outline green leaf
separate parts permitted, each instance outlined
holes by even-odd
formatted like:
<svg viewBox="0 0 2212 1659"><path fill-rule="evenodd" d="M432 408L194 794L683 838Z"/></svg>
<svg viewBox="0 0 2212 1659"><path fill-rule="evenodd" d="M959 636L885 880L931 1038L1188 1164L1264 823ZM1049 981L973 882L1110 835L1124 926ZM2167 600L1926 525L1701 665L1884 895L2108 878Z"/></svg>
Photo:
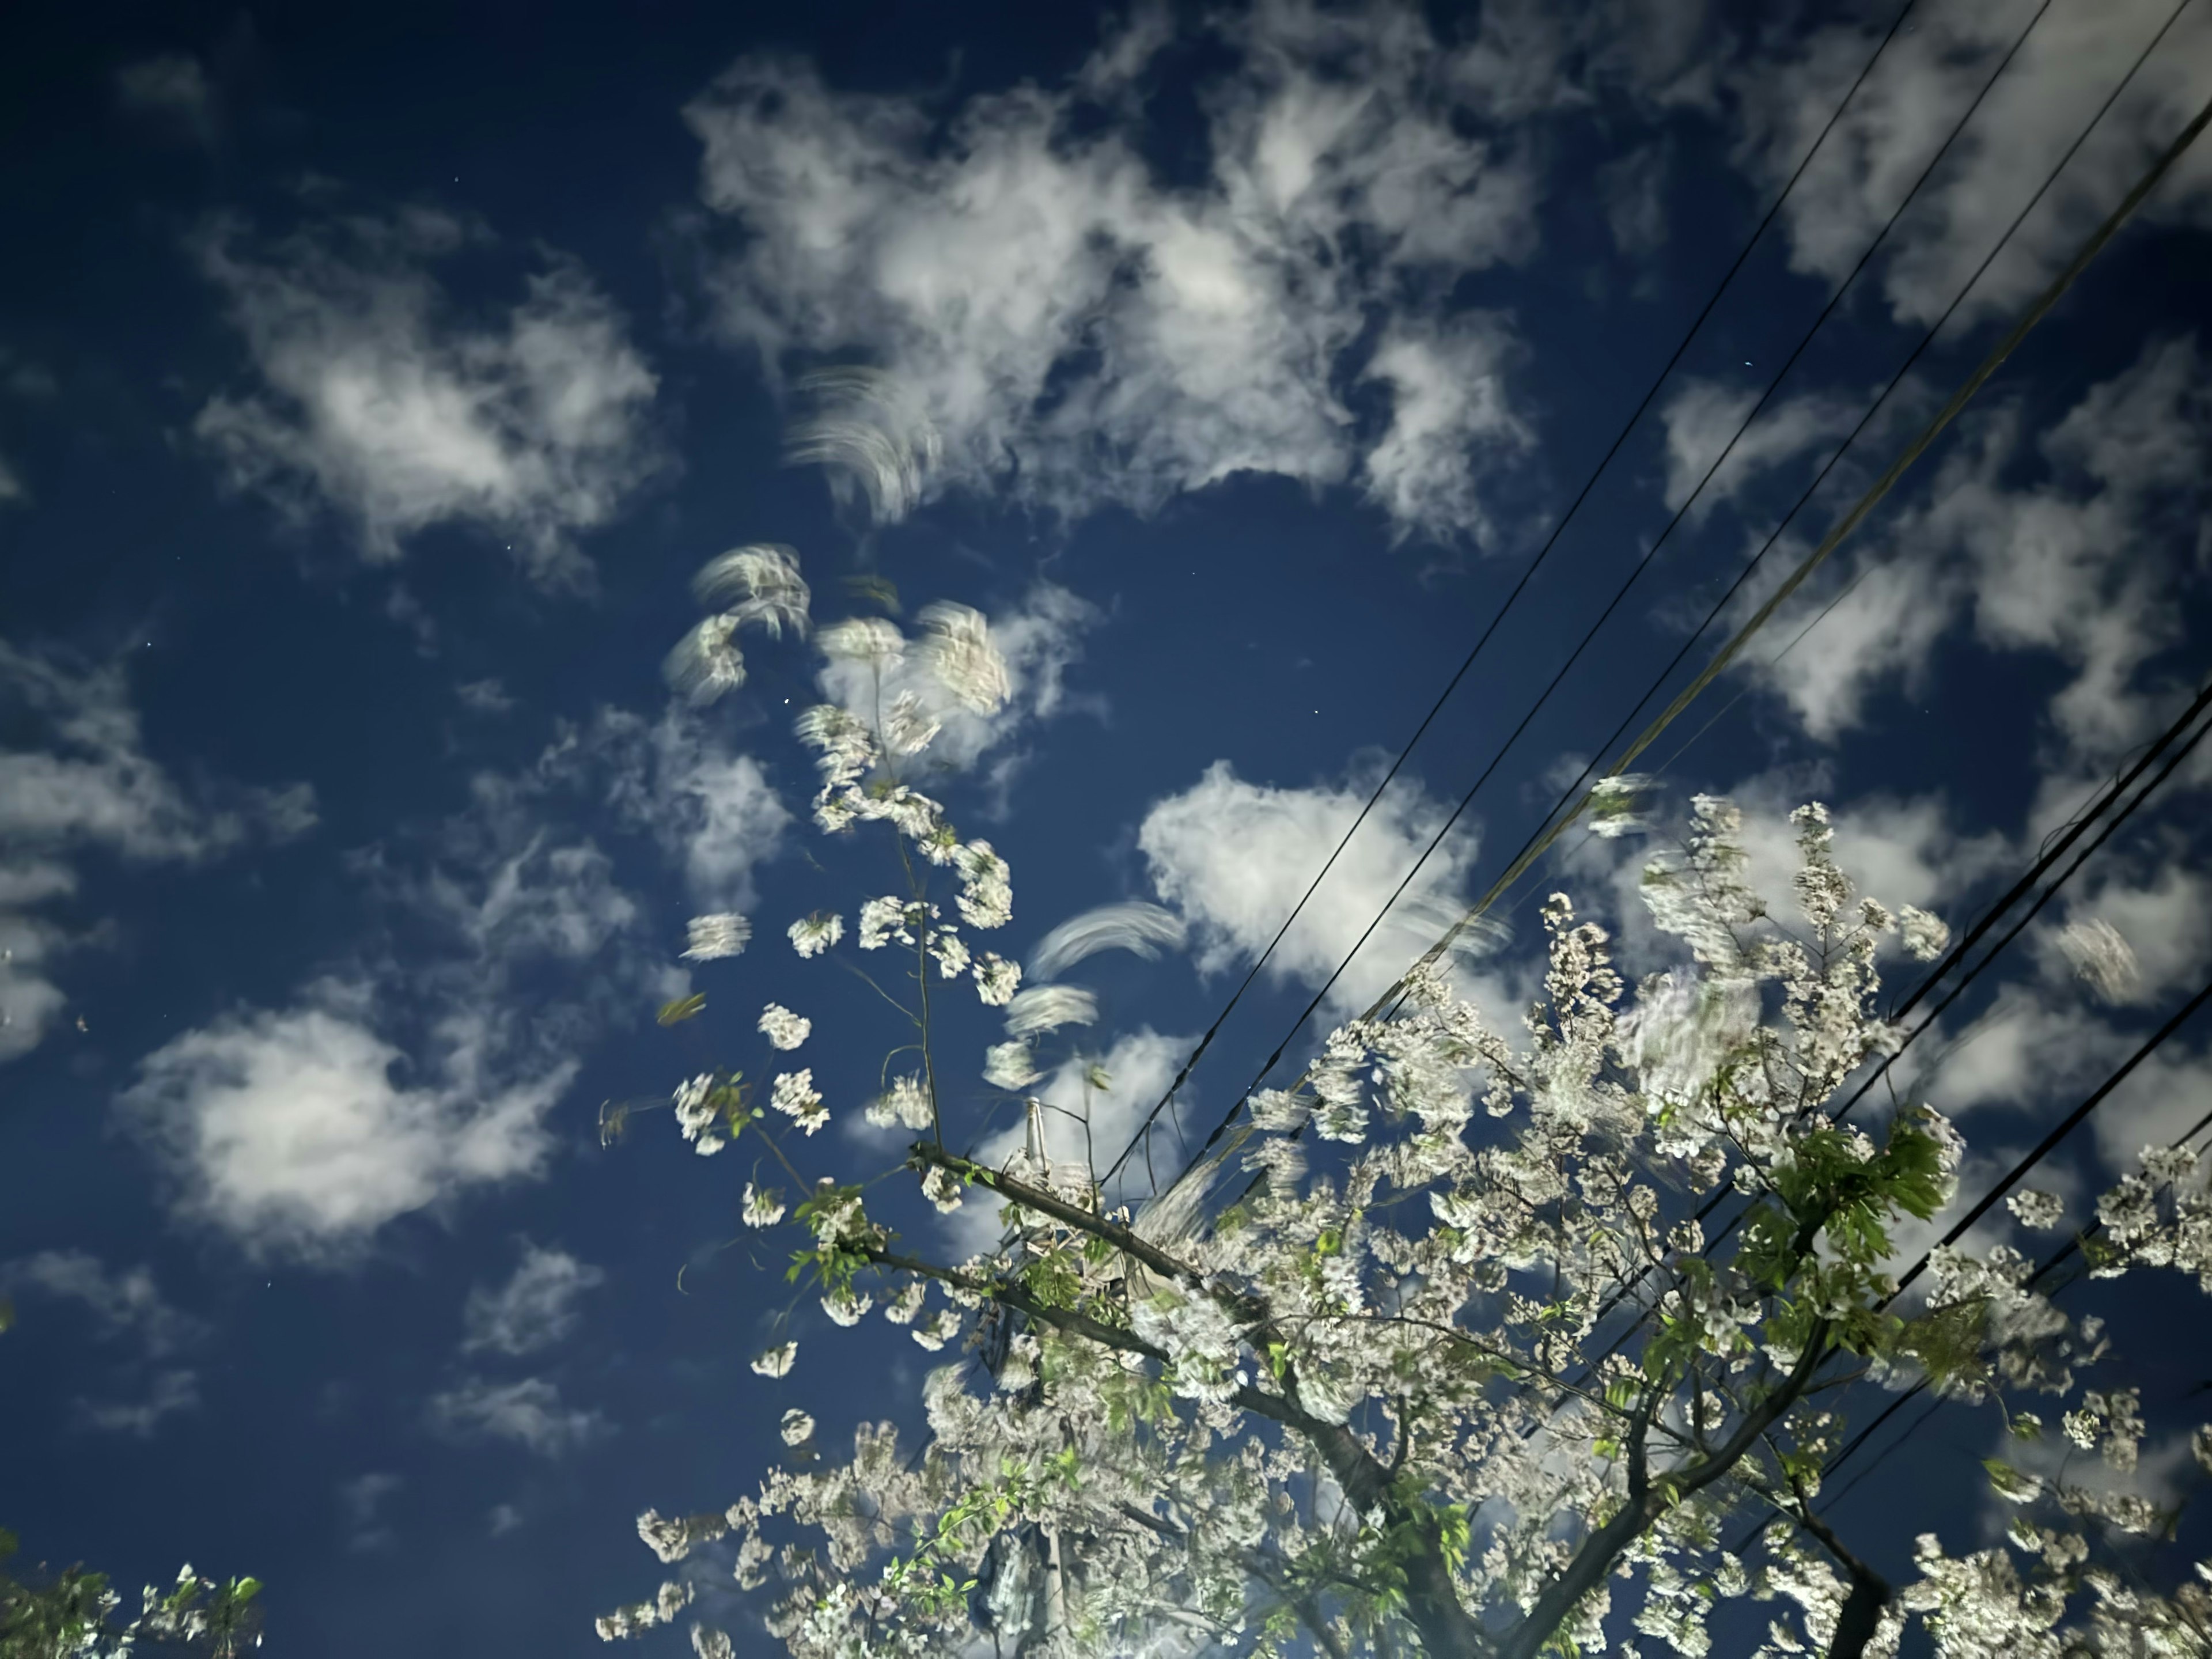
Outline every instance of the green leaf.
<svg viewBox="0 0 2212 1659"><path fill-rule="evenodd" d="M696 993L689 996L670 1001L661 1007L657 1015L657 1021L662 1027L669 1027L695 1017L704 1008L706 999L703 993Z"/></svg>

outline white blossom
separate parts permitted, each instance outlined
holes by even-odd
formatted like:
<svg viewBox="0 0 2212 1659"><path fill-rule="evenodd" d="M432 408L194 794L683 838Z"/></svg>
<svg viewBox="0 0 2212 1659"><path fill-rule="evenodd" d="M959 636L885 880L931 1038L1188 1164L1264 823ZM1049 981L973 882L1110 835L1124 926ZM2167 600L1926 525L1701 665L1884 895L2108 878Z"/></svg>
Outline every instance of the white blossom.
<svg viewBox="0 0 2212 1659"><path fill-rule="evenodd" d="M906 647L905 639L895 624L881 617L854 617L823 627L817 639L823 654L830 660L858 662L882 673L902 660Z"/></svg>
<svg viewBox="0 0 2212 1659"><path fill-rule="evenodd" d="M708 1097L716 1084L714 1073L702 1073L678 1085L672 1096L673 1109L684 1139L696 1141L710 1132L720 1117L718 1109L708 1103ZM702 1155L710 1150L719 1150L719 1146L711 1149L702 1147Z"/></svg>
<svg viewBox="0 0 2212 1659"><path fill-rule="evenodd" d="M940 1213L949 1213L961 1207L964 1196L963 1184L958 1177L942 1169L933 1167L924 1176L922 1188L925 1196Z"/></svg>
<svg viewBox="0 0 2212 1659"><path fill-rule="evenodd" d="M995 1087L1012 1091L1022 1091L1042 1075L1036 1066L1027 1042L1014 1041L990 1046L987 1050L983 1079Z"/></svg>
<svg viewBox="0 0 2212 1659"><path fill-rule="evenodd" d="M858 942L862 950L879 949L894 941L911 945L914 937L906 931L904 922L909 902L892 896L867 900L860 908Z"/></svg>
<svg viewBox="0 0 2212 1659"><path fill-rule="evenodd" d="M2114 927L2100 917L2071 921L2057 936L2058 947L2077 975L2106 1002L2118 1003L2132 996L2141 981L2140 969L2133 949Z"/></svg>
<svg viewBox="0 0 2212 1659"><path fill-rule="evenodd" d="M771 1002L765 1006L758 1022L758 1030L768 1036L772 1047L783 1051L794 1050L804 1043L811 1030L811 1022L778 1004Z"/></svg>
<svg viewBox="0 0 2212 1659"><path fill-rule="evenodd" d="M923 609L918 618L927 630L920 647L922 661L935 678L957 702L974 714L989 715L1002 708L1012 691L1007 665L991 641L986 618L974 609L948 602L937 602Z"/></svg>
<svg viewBox="0 0 2212 1659"><path fill-rule="evenodd" d="M1094 993L1075 986L1045 984L1032 987L1018 993L1008 1004L1005 1026L1010 1037L1025 1037L1072 1024L1091 1025L1097 1021L1097 1006Z"/></svg>
<svg viewBox="0 0 2212 1659"><path fill-rule="evenodd" d="M950 928L934 928L929 933L928 951L938 965L941 977L950 980L957 977L968 969L971 960L970 953L965 942Z"/></svg>
<svg viewBox="0 0 2212 1659"><path fill-rule="evenodd" d="M803 958L811 958L835 945L843 937L844 927L842 917L836 914L817 912L793 923L787 933L794 950Z"/></svg>
<svg viewBox="0 0 2212 1659"><path fill-rule="evenodd" d="M795 550L781 544L755 544L728 550L705 563L693 577L693 594L702 605L725 611L732 626L753 624L772 637L780 637L785 627L804 635L809 624L810 591L800 575Z"/></svg>
<svg viewBox="0 0 2212 1659"><path fill-rule="evenodd" d="M963 917L969 925L986 930L1005 926L1012 918L1010 870L988 842L978 840L960 847L953 855L963 884L956 903Z"/></svg>
<svg viewBox="0 0 2212 1659"><path fill-rule="evenodd" d="M842 1287L822 1297L821 1302L824 1313L837 1325L847 1328L858 1324L872 1305L872 1298L866 1294L856 1292L848 1287Z"/></svg>
<svg viewBox="0 0 2212 1659"><path fill-rule="evenodd" d="M751 929L750 921L741 915L725 913L696 916L688 922L689 946L682 954L684 960L705 961L730 957L740 954L750 939Z"/></svg>
<svg viewBox="0 0 2212 1659"><path fill-rule="evenodd" d="M671 652L664 663L664 675L671 687L696 704L703 705L744 684L746 678L743 657L733 641L738 622L733 616L708 616L693 627Z"/></svg>
<svg viewBox="0 0 2212 1659"><path fill-rule="evenodd" d="M770 1103L775 1109L792 1117L810 1137L829 1122L829 1115L821 1096L813 1089L811 1067L777 1075L773 1081Z"/></svg>
<svg viewBox="0 0 2212 1659"><path fill-rule="evenodd" d="M781 1421L781 1435L786 1445L798 1446L811 1439L815 1432L816 1424L812 1417L799 1408L785 1410Z"/></svg>
<svg viewBox="0 0 2212 1659"><path fill-rule="evenodd" d="M1908 955L1919 962L1931 961L1940 956L1948 946L1951 933L1948 925L1934 915L1911 905L1905 905L1898 912L1903 945Z"/></svg>
<svg viewBox="0 0 2212 1659"><path fill-rule="evenodd" d="M884 747L891 754L902 757L914 756L925 750L942 730L942 721L930 714L913 691L899 691L884 713L881 728Z"/></svg>
<svg viewBox="0 0 2212 1659"><path fill-rule="evenodd" d="M2062 1224L2064 1215L2064 1203L2058 1196L2045 1192L2021 1189L2008 1194L2005 1201L2008 1209L2022 1225L2033 1231L2049 1231Z"/></svg>
<svg viewBox="0 0 2212 1659"><path fill-rule="evenodd" d="M742 1194L741 1214L744 1225L756 1228L763 1228L773 1225L781 1219L786 1212L786 1206L781 1193L774 1189L757 1189L753 1182L748 1182Z"/></svg>
<svg viewBox="0 0 2212 1659"><path fill-rule="evenodd" d="M870 1103L864 1112L867 1121L878 1127L902 1127L915 1131L929 1128L933 1121L929 1095L921 1079L916 1075L906 1074L891 1079L884 1094Z"/></svg>
<svg viewBox="0 0 2212 1659"><path fill-rule="evenodd" d="M996 953L986 951L975 959L974 971L980 999L987 1006L1004 1006L1011 1001L1019 983L1022 971L1019 963L999 957Z"/></svg>
<svg viewBox="0 0 2212 1659"><path fill-rule="evenodd" d="M762 1376L779 1379L788 1373L795 1358L797 1348L796 1341L787 1341L768 1349L755 1357L750 1363L750 1370Z"/></svg>

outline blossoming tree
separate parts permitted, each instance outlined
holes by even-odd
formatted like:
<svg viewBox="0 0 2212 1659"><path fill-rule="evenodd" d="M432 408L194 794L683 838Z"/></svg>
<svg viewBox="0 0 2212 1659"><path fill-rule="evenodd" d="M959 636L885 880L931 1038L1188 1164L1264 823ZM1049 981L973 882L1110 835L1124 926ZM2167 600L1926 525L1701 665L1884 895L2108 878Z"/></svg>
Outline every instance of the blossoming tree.
<svg viewBox="0 0 2212 1659"><path fill-rule="evenodd" d="M1513 1035L1491 1026L1442 965L1417 969L1373 1014L1339 1026L1297 1087L1260 1092L1207 1168L1134 1211L1110 1202L1088 1163L1051 1156L1034 1100L1026 1147L998 1166L959 1153L973 1127L949 1121L933 1002L961 981L1006 1021L981 1070L1017 1101L1040 1076L1039 1047L1095 1011L1081 987L1022 984L1018 964L969 942L1012 917L1007 866L914 786L915 769L952 711L996 709L1009 683L981 617L939 605L914 641L874 616L820 629L814 642L858 695L805 712L798 732L820 757L814 819L826 836L880 835L900 886L857 905L852 948L903 958L907 1041L866 1112L913 1135L905 1163L936 1210L989 1204L1003 1224L997 1248L955 1261L897 1232L825 1125L834 1112L807 1068L780 1071L763 1094L735 1072L707 1072L674 1091L679 1131L701 1155L755 1141L789 1188L747 1182L738 1200L749 1227L787 1231L826 1317L850 1328L876 1310L946 1360L921 1389L926 1437L909 1446L890 1423L860 1427L849 1460L795 1457L721 1512L639 1522L661 1561L730 1561L775 1635L799 1656L1364 1652L1519 1659L1575 1651L1705 1653L1716 1607L1740 1597L1780 1602L1759 1653L1889 1654L1917 1616L1945 1656L2212 1652L2212 1602L2201 1582L2153 1589L2113 1540L2166 1531L2172 1517L2121 1483L2036 1474L2040 1396L2067 1442L2127 1471L2146 1429L2135 1389L2079 1387L2113 1364L2098 1322L2057 1307L2030 1260L2009 1247L1933 1251L1921 1291L1900 1297L1898 1231L1948 1202L1963 1145L1932 1108L1897 1102L1879 1127L1844 1121L1843 1088L1902 1041L1875 1006L1884 938L1926 961L1945 945L1940 921L1853 895L1818 805L1795 814L1800 864L1786 909L1751 890L1735 809L1700 798L1682 844L1650 859L1642 895L1689 964L1626 987L1601 930L1552 896L1542 993ZM2004 1543L1958 1558L1923 1535L1915 1583L1889 1585L1820 1516L1820 1478L1850 1426L1832 1402L1849 1381L1928 1385L2002 1413L2024 1455L1991 1468L2015 1519ZM2180 1267L2212 1291L2212 1205L2185 1146L2154 1152L2106 1200L2085 1248L2097 1273ZM805 631L809 596L788 549L752 547L709 564L698 586L716 611L671 659L674 680L703 697L744 684L738 630ZM695 1575L599 1620L609 1640L684 1618L699 1592ZM799 959L846 950L843 915L817 912L788 925ZM749 924L727 915L692 922L695 960L743 949ZM808 1042L810 1020L771 1003L757 1027L778 1060ZM2013 1211L2029 1227L2063 1224L2056 1198L2022 1191ZM701 1620L691 1639L705 1659L733 1653L731 1636ZM752 1362L770 1378L799 1363L788 1336ZM789 1410L783 1438L811 1453L813 1419ZM1703 1224L1724 1199L1742 1211L1726 1237ZM1765 1521L1759 1552L1729 1538Z"/></svg>

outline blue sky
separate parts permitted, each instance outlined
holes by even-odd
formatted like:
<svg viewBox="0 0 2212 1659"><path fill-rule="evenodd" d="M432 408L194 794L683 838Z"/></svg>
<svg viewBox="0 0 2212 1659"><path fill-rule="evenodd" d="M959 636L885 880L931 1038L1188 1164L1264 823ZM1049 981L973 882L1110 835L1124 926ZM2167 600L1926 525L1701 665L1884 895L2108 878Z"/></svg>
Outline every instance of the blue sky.
<svg viewBox="0 0 2212 1659"><path fill-rule="evenodd" d="M755 541L796 548L823 618L860 605L848 578L888 580L909 612L933 599L990 617L1016 674L1010 708L939 751L954 818L1011 861L1024 955L1059 921L1123 901L1157 903L1188 939L1084 963L1121 1133L1158 1094L1489 620L1846 88L1894 14L1850 6L40 9L0 68L0 1271L19 1311L0 1366L0 1516L33 1553L130 1578L195 1564L268 1580L272 1643L346 1658L599 1650L591 1618L651 1588L632 1522L734 1498L780 1450L775 1423L802 1402L832 1431L903 1407L926 1356L877 1325L835 1334L797 1316L817 1364L773 1385L746 1369L785 1304L781 1277L725 1249L745 1171L699 1162L659 1119L604 1150L602 1101L663 1097L679 1078L755 1042L750 1011L771 997L808 1015L834 1112L872 1091L884 1048L867 991L781 943L790 921L881 888L885 876L806 819L811 770L789 718L822 694L802 642L749 647L753 676L710 709L672 702L661 662L690 622L692 571ZM1662 816L1724 790L1784 846L1782 815L1802 799L1837 810L1847 867L1957 923L2170 718L2204 674L2212 155L2189 159L1862 532L1657 749ZM1734 429L2033 15L2021 0L1926 0L1887 52L1674 374L1205 1060L1181 1100L1204 1125L1239 1094ZM2172 9L2166 0L2056 0L1882 249L1631 594L1322 1006L1339 1017L1389 981L1490 881L1854 424ZM1918 1054L1917 1086L1959 1117L1985 1174L2068 1106L2203 980L2212 902L2198 828L2208 771L2177 775ZM2212 71L2212 14L2185 12L1766 565L1800 557L2191 114ZM2185 1033L2069 1152L2065 1180L2087 1184L2202 1101L2203 1035ZM1871 1526L1887 1501L1977 1526L1975 1504L1946 1492L1988 1448L1974 1419L1869 1480L1852 1500ZM1604 842L1561 858L1543 879L1619 922L1632 966L1662 966L1633 903L1634 847ZM2065 921L2101 917L2134 946L2140 983L2117 1003L2089 999L2051 943ZM757 941L733 961L678 961L687 917L737 910ZM914 464L789 464L787 446L825 422ZM1524 993L1524 926L1480 975L1501 1011ZM2146 1375L2177 1399L2203 1360L2169 1346ZM863 367L859 399L808 387L823 367ZM654 1007L704 991L700 1020L665 1031ZM950 1052L980 1057L988 1022L956 1015Z"/></svg>

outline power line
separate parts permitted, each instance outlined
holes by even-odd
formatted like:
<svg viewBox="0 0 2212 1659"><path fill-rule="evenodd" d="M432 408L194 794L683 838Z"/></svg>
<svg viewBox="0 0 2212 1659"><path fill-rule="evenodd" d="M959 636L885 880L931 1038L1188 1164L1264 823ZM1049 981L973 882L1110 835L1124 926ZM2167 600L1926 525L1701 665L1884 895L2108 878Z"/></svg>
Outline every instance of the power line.
<svg viewBox="0 0 2212 1659"><path fill-rule="evenodd" d="M2212 103L2205 105L1929 424L1660 716L1637 738L1605 775L1617 779L1711 681L1730 664L1762 626L1873 509L2063 295L2212 119ZM1946 309L1752 561L1607 741L1608 747L1664 682L1870 422L2051 185L2187 3L2182 2ZM1573 799L1596 763L1594 760L1561 796L1545 827L1530 837L1511 865L1486 893L1362 1018L1373 1019L1402 994L1410 973L1431 964L1580 817L1597 792L1595 787ZM1279 1060L1292 1038L1289 1036L1208 1137L1186 1173L1220 1140L1247 1098ZM1293 1025L1293 1036L1352 959L1349 955ZM1363 945L1380 918L1360 938Z"/></svg>
<svg viewBox="0 0 2212 1659"><path fill-rule="evenodd" d="M2212 728L2209 721L2197 728L2132 799L2111 817L2067 867L1931 1011L1924 1021L1906 1035L1897 1050L1887 1055L1832 1116L1836 1121L1849 1114L1909 1043L1929 1029L2101 846L2192 753ZM2086 819L2037 861L2027 877L1994 906L1978 932L1982 931L2076 839L2091 820ZM2128 782L2212 700L2212 684L2208 686L2128 775ZM1902 1007L1908 1009L1936 982L1933 973ZM1937 969L1954 963L1961 953L1955 952ZM2097 810L2109 805L2110 796Z"/></svg>
<svg viewBox="0 0 2212 1659"><path fill-rule="evenodd" d="M2027 915L2002 938L1946 1001L1945 1006L1992 962L2052 896L2064 885L2103 842L2164 781L2212 728L2212 722L2206 722L2191 738L2039 897ZM2148 754L2076 822L2083 828L2109 805L2113 795L2172 738L2212 697L2212 686L2150 747ZM1905 1047L1933 1024L1941 1010L1907 1035L1897 1051L1887 1056L1856 1093L1830 1115L1830 1121L1840 1121L1856 1105L1875 1078L1881 1074ZM1647 1308L1628 1324L1583 1370L1583 1381L1629 1342L1650 1315ZM1700 1254L1708 1256L1729 1238L1756 1206L1748 1203L1701 1247ZM1629 1298L1638 1280L1621 1283L1607 1295L1595 1314L1595 1322L1602 1322ZM1731 1189L1723 1186L1692 1212L1690 1219L1702 1224L1723 1202ZM1983 919L1985 923L1994 920L2030 883L2025 879L1994 905ZM2031 872L2031 877L2049 866L2049 855ZM2053 849L2052 856L2065 850L2063 845Z"/></svg>
<svg viewBox="0 0 2212 1659"><path fill-rule="evenodd" d="M1841 100L1741 249L1674 350L1460 665L1433 702L1311 882L1182 1065L1162 1099L1144 1119L1136 1136L1102 1177L1102 1184L1117 1173L1172 1099L1344 851L1486 647L1641 419L1904 23L1917 0L1907 0ZM1796 359L1793 353L1746 420L1747 427Z"/></svg>
<svg viewBox="0 0 2212 1659"><path fill-rule="evenodd" d="M1866 1427L1852 1436L1823 1466L1823 1475L1832 1475L1849 1458L1881 1430L1882 1426L1918 1395L1924 1393L1929 1386L1928 1376L1923 1376L1905 1390L1899 1394L1877 1413ZM2099 1095L2086 1104L2086 1108L2080 1110L2075 1121L2079 1121L2079 1117L2086 1117L2089 1110L2094 1110L2094 1100L2106 1093L2130 1071L2169 1036L2172 1036L2172 1030L2205 1002L2205 998L2212 994L2212 984L2205 984L2205 988L2190 999L2190 1002L2160 1029L2159 1032L2129 1057L2125 1066L2105 1084ZM1837 1504L1840 1504L1859 1482L1875 1471L1891 1453L1911 1438L1945 1404L1942 1395L1929 1403L1929 1408L1918 1416L1909 1429L1887 1445L1875 1460L1851 1477L1851 1482L1826 1503L1832 1511ZM2034 1285L2050 1276L2084 1245L2084 1242L2091 1239L2104 1229L2104 1222L2100 1218L2090 1218L2090 1224L2068 1241L2037 1263L2037 1267L2027 1277L2023 1285ZM1768 1516L1739 1541L1732 1553L1741 1559L1755 1546L1778 1518L1773 1516ZM2212 1127L2212 1113L2207 1113L2171 1141L2167 1141L2167 1146L2186 1146ZM1954 1229L1954 1236L1943 1240L1945 1243L1950 1243L1964 1233L1964 1225L1970 1225L1977 1217L1971 1217L1962 1227ZM2027 1168L2021 1168L2008 1177L2008 1182L2016 1182L2035 1162L2032 1156L2027 1162ZM1916 1272L1926 1265L1929 1256L1923 1256L1919 1263L1916 1263ZM1894 1297L1891 1297L1881 1305L1886 1308ZM1905 1290L1905 1282L1898 1285L1898 1290ZM1982 1211L1990 1206L1984 1204ZM1928 1254L1933 1255L1933 1249Z"/></svg>

